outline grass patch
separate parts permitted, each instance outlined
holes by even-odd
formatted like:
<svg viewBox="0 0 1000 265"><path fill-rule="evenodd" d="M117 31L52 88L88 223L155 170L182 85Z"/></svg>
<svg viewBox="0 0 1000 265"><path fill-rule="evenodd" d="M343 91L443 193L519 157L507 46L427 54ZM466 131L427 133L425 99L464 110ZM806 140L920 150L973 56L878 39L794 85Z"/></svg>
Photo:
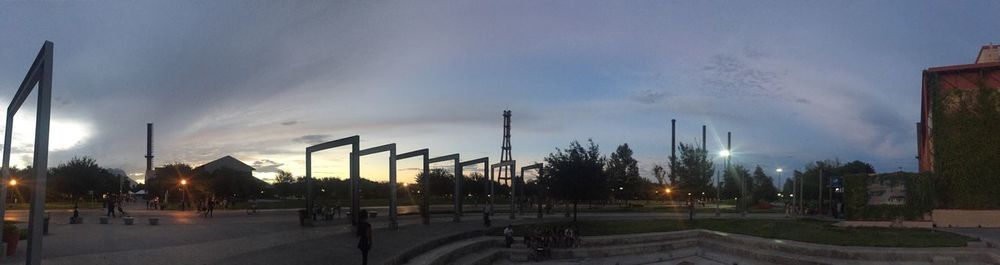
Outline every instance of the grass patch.
<svg viewBox="0 0 1000 265"><path fill-rule="evenodd" d="M581 236L592 236L677 231L691 229L702 229L767 238L780 239L831 245L881 247L965 247L966 243L975 239L951 233L927 229L891 228L844 228L832 226L832 222L812 220L754 220L732 219L705 219L692 221L671 219L651 220L582 221L577 223ZM514 226L515 236L522 236L531 231L549 229L553 226L565 226L571 223L530 224Z"/></svg>

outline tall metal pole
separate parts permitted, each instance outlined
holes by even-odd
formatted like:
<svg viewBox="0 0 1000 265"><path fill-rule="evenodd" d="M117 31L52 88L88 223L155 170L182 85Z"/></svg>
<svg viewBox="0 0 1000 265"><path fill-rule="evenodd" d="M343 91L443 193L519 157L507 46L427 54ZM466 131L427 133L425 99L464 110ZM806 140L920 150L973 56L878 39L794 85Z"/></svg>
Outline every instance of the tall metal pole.
<svg viewBox="0 0 1000 265"><path fill-rule="evenodd" d="M799 192L799 200L800 214L805 214L807 209L805 203L806 199L805 194L804 183L805 185L806 179L804 175L799 177L799 185L800 183Z"/></svg>
<svg viewBox="0 0 1000 265"><path fill-rule="evenodd" d="M819 174L818 193L819 191L818 200L819 198L818 206L816 214L818 215L822 214L822 209L824 209L823 204L823 170L821 166L820 169Z"/></svg>

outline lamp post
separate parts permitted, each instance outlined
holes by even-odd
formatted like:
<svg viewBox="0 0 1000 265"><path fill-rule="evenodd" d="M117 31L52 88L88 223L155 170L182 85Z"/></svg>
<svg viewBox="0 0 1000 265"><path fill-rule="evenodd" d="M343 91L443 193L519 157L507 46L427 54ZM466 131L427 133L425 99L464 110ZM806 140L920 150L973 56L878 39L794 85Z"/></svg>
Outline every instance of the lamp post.
<svg viewBox="0 0 1000 265"><path fill-rule="evenodd" d="M782 199L781 199L784 204L785 212L785 217L788 217L788 205L785 200L781 195L781 193L779 193L779 197L782 197ZM778 179L781 179L783 169L779 167L779 168L776 169L776 171L778 175ZM784 187L784 185L781 186Z"/></svg>
<svg viewBox="0 0 1000 265"><path fill-rule="evenodd" d="M9 182L9 186L14 189L17 184L18 183L16 179L12 178L11 179ZM14 194L12 193L11 192L12 202L12 203L16 203L16 198ZM4 199L6 199L5 197Z"/></svg>
<svg viewBox="0 0 1000 265"><path fill-rule="evenodd" d="M716 181L717 185L716 184L717 190L717 206L715 214L717 217L720 216L721 200L721 192L722 178L724 174L729 172L729 158L731 154L729 150L722 150L719 154L724 160L725 168L722 175L718 176Z"/></svg>
<svg viewBox="0 0 1000 265"><path fill-rule="evenodd" d="M187 190L186 186L187 184L187 180L183 179L181 179L180 183L182 187L182 196L181 201L182 211L184 211L186 210Z"/></svg>

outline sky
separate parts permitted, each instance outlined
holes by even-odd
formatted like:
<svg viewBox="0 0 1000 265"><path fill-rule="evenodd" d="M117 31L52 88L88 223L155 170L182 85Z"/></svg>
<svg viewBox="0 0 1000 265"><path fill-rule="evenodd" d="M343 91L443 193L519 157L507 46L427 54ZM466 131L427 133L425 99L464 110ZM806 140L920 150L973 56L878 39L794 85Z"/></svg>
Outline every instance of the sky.
<svg viewBox="0 0 1000 265"><path fill-rule="evenodd" d="M145 167L145 123L155 123L154 164L187 163L196 166L229 154L255 167L257 177L270 180L278 169L304 176L306 146L359 134L362 148L395 142L400 152L429 147L432 156L459 153L464 161L484 157L498 162L502 137L502 110L512 109L512 155L521 164L534 163L575 140L593 139L606 155L625 142L633 149L643 176L652 179L652 165L665 164L670 152L670 119L677 119L677 142L701 143L701 125L708 125L708 149L713 154L723 149L726 132L733 132L733 162L774 172L775 168L801 169L812 160L866 161L880 171L917 170L915 123L919 120L921 71L929 67L972 63L981 46L998 41L1000 3L992 1L744 1L86 1L0 2L0 102L9 102L44 40L55 42L50 167L80 156L94 157L101 166L122 169L140 180ZM15 116L12 163L23 167L31 162L35 102L33 96ZM318 177L346 177L348 149L340 148L315 154L313 174ZM386 153L362 157L362 176L375 180L387 179ZM400 182L411 182L420 162L409 158L398 163Z"/></svg>

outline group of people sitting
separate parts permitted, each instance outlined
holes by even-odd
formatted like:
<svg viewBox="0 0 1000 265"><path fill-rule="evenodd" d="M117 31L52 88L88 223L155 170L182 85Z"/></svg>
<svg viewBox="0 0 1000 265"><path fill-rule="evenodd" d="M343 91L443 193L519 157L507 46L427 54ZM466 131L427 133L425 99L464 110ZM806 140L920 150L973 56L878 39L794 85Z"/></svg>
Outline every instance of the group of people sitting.
<svg viewBox="0 0 1000 265"><path fill-rule="evenodd" d="M541 252L546 252L550 248L555 248L576 247L579 243L579 235L576 228L568 226L554 226L549 229L536 229L530 234L524 236L524 241L528 248Z"/></svg>
<svg viewBox="0 0 1000 265"><path fill-rule="evenodd" d="M311 212L312 219L315 221L318 217L322 216L324 220L332 220L336 217L339 217L341 213L341 208L339 205L332 207L319 205L315 205Z"/></svg>

